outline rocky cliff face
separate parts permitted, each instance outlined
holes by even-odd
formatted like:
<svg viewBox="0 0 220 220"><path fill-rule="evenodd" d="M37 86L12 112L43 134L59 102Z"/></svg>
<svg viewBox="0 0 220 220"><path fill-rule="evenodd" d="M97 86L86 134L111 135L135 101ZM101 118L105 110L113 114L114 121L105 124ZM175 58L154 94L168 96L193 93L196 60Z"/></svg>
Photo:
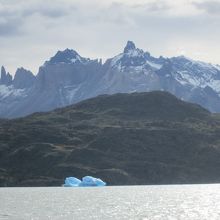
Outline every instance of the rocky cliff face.
<svg viewBox="0 0 220 220"><path fill-rule="evenodd" d="M24 69L25 68L18 68L15 74L15 75L12 85L13 83L14 88L19 89L23 89L33 87L36 80L36 78L33 74L33 73L29 71Z"/></svg>
<svg viewBox="0 0 220 220"><path fill-rule="evenodd" d="M2 66L1 68L1 72L0 85L4 85L8 86L11 85L12 81L12 77L8 72L6 75L6 71L4 67Z"/></svg>
<svg viewBox="0 0 220 220"><path fill-rule="evenodd" d="M220 112L220 66L192 60L183 56L170 58L161 57L157 58L153 57L150 53L137 48L133 42L129 40L122 53L108 60L103 64L98 60L93 60L80 56L76 51L68 49L58 52L41 66L37 75L35 76L29 71L22 69L18 69L13 81L9 73L8 75L3 67L0 82L0 117L7 117L12 118L27 115L34 112L41 111L46 111L76 103L82 100L102 94L127 93L161 90L170 92L183 100L200 104L206 108L213 112Z"/></svg>

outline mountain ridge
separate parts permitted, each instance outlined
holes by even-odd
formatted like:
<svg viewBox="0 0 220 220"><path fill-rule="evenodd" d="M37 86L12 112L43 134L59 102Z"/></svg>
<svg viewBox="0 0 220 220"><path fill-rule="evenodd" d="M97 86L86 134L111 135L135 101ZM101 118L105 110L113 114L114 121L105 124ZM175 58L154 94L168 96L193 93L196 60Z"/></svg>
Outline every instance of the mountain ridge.
<svg viewBox="0 0 220 220"><path fill-rule="evenodd" d="M220 66L209 64L199 61L194 61L183 56L168 58L161 57L157 58L150 55L150 53L137 48L132 41L128 41L122 53L112 58L107 59L105 63L97 59L91 59L83 57L73 50L67 48L63 51L59 51L41 66L37 75L35 76L29 71L22 69L22 76L17 82L16 78L12 79L10 74L6 75L6 70L2 68L0 84L0 117L5 118L14 118L23 116L40 111L48 111L76 103L83 100L103 94L142 92L153 91L158 90L167 91L184 100L191 102L197 103L213 112L220 112ZM21 69L16 70L21 72Z"/></svg>

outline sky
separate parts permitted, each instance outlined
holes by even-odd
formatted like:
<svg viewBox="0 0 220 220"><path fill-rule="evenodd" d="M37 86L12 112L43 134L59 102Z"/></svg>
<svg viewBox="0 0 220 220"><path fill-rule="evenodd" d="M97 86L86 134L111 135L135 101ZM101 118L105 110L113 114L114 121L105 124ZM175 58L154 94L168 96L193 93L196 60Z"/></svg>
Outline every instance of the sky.
<svg viewBox="0 0 220 220"><path fill-rule="evenodd" d="M74 49L83 57L107 59L121 53L127 41L131 40L135 43L137 47L149 52L156 57L162 56L169 57L183 55L199 60L216 64L220 64L220 0L107 0L0 0L0 65L4 65L11 74L14 74L18 67L23 67L30 70L36 75L39 67L59 50L63 50L67 48Z"/></svg>

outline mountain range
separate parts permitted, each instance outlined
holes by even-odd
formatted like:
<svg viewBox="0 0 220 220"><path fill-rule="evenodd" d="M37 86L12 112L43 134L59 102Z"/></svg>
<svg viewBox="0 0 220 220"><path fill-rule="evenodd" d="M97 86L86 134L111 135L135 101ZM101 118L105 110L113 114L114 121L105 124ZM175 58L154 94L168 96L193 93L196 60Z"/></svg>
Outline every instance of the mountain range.
<svg viewBox="0 0 220 220"><path fill-rule="evenodd" d="M192 183L216 183L220 181L220 119L219 114L211 113L199 105L185 102L166 92L157 91L152 92L125 94L103 95L83 101L79 103L45 113L36 113L26 117L11 120L5 119L0 119L0 186L61 186L66 176L75 176L79 178L88 175L99 177L106 181L108 185L163 184Z"/></svg>
<svg viewBox="0 0 220 220"><path fill-rule="evenodd" d="M143 92L158 90L170 92L179 98L183 100L199 104L212 112L220 112L220 66L193 60L183 56L168 58L161 57L157 58L153 57L150 53L137 48L132 41L128 41L122 53L112 58L108 59L103 63L101 59L94 59L84 58L75 51L70 49L58 52L41 66L36 76L32 72L22 68L17 69L14 77L7 73L4 67L1 68L0 89L0 118L13 118L25 116L35 112L44 112L76 103L89 98L104 94Z"/></svg>

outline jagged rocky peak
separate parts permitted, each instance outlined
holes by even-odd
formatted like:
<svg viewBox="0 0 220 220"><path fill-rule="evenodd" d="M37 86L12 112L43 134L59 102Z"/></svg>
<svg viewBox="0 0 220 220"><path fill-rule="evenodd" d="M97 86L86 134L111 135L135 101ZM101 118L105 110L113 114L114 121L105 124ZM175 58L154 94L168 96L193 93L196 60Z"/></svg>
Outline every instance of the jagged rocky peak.
<svg viewBox="0 0 220 220"><path fill-rule="evenodd" d="M6 71L3 65L1 68L1 79L6 76Z"/></svg>
<svg viewBox="0 0 220 220"><path fill-rule="evenodd" d="M124 53L128 53L129 51L137 49L136 48L136 47L134 43L135 42L129 41L127 41L127 43L124 49Z"/></svg>
<svg viewBox="0 0 220 220"><path fill-rule="evenodd" d="M124 52L123 52L125 56L134 57L139 56L146 57L150 57L150 53L146 52L143 51L143 50L136 47L133 41L127 41L127 43L124 49Z"/></svg>
<svg viewBox="0 0 220 220"><path fill-rule="evenodd" d="M13 83L12 82L12 78L13 78L11 74L8 72L6 76L6 77L8 80L9 84Z"/></svg>
<svg viewBox="0 0 220 220"><path fill-rule="evenodd" d="M6 71L3 65L1 68L1 73L0 84L6 85L10 85L12 82L12 75L11 77L10 73L7 73L6 75Z"/></svg>
<svg viewBox="0 0 220 220"><path fill-rule="evenodd" d="M111 66L121 69L121 67L132 67L141 66L145 64L146 64L148 58L150 58L150 54L146 52L146 54L142 49L136 48L135 44L131 41L128 41L124 49L123 53L120 54L114 57L111 62Z"/></svg>
<svg viewBox="0 0 220 220"><path fill-rule="evenodd" d="M65 64L82 63L84 63L83 64L88 62L91 60L88 58L84 58L79 55L75 50L69 49L68 48L63 51L58 51L50 60L45 63L48 64L61 64L61 63Z"/></svg>
<svg viewBox="0 0 220 220"><path fill-rule="evenodd" d="M34 83L36 79L36 78L32 72L23 68L23 67L19 68L18 68L15 74L15 76L13 82L14 87L17 88L22 89L31 87Z"/></svg>

